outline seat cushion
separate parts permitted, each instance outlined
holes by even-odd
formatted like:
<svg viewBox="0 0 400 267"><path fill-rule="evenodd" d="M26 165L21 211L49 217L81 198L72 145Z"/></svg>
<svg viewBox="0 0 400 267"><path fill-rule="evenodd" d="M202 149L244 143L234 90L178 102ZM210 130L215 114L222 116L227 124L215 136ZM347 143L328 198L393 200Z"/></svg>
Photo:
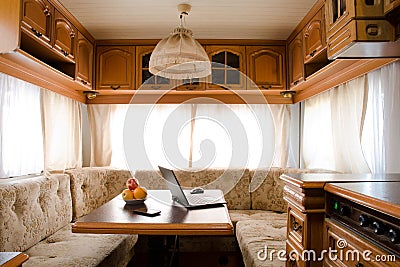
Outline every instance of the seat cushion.
<svg viewBox="0 0 400 267"><path fill-rule="evenodd" d="M24 252L29 255L29 260L22 267L33 267L50 266L54 267L79 266L111 266L115 267L120 266L126 266L134 254L133 248L137 240L137 235L98 234L77 234L71 232L71 224L69 224L44 240Z"/></svg>
<svg viewBox="0 0 400 267"><path fill-rule="evenodd" d="M282 225L285 226L287 221L287 213L283 213L271 211L259 210L229 210L230 217L232 222L235 227L237 223L237 222L241 221L250 220L260 220L273 221L275 225L276 224Z"/></svg>
<svg viewBox="0 0 400 267"><path fill-rule="evenodd" d="M243 258L244 263L246 267L272 267L285 266L285 261L279 260L277 251L285 251L286 229L286 223L283 223L281 219L271 219L267 220L247 220L239 221L236 225L236 235ZM276 251L272 255L271 253L272 249Z"/></svg>

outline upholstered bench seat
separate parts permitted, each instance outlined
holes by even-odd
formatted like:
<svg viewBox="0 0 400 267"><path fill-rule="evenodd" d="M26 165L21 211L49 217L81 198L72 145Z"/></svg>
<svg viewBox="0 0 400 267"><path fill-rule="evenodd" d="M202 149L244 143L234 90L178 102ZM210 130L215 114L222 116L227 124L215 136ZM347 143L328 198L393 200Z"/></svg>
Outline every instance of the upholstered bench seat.
<svg viewBox="0 0 400 267"><path fill-rule="evenodd" d="M285 261L279 260L277 251L281 250L285 250L286 230L286 220L284 220L278 216L278 218L274 218L259 220L249 220L239 221L236 225L236 236L243 258L244 263L246 267L274 267L285 266ZM270 257L270 252L275 249L275 253L271 255L273 256L271 261ZM283 216L285 214L279 214Z"/></svg>
<svg viewBox="0 0 400 267"><path fill-rule="evenodd" d="M38 243L25 252L31 257L22 267L51 266L83 266L87 267L94 266L126 266L134 254L133 248L137 240L137 235L97 234L75 234L71 232L71 223L64 227L52 235Z"/></svg>
<svg viewBox="0 0 400 267"><path fill-rule="evenodd" d="M275 223L279 223L283 225L286 225L286 218L287 214L278 212L263 210L229 210L230 217L233 224L236 227L237 222L241 221L254 220L259 220L274 221Z"/></svg>

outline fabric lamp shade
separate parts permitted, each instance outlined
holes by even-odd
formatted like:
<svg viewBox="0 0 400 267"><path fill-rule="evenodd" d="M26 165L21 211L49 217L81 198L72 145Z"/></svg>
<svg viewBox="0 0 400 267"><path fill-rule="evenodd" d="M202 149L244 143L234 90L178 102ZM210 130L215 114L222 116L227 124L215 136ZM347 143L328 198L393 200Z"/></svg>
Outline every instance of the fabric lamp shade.
<svg viewBox="0 0 400 267"><path fill-rule="evenodd" d="M171 79L183 79L200 78L208 76L211 74L211 65L208 57L204 49L192 36L192 31L181 26L175 29L168 37L161 40L157 45L152 53L149 64L149 69L152 74Z"/></svg>

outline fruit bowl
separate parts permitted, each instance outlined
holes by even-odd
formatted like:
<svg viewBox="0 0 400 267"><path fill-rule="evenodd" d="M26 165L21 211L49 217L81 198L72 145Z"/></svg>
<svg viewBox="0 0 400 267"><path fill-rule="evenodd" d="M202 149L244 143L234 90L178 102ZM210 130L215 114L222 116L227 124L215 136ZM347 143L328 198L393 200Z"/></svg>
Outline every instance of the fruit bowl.
<svg viewBox="0 0 400 267"><path fill-rule="evenodd" d="M141 199L123 200L127 203L126 204L130 205L134 205L144 203L144 202L147 198L148 197Z"/></svg>

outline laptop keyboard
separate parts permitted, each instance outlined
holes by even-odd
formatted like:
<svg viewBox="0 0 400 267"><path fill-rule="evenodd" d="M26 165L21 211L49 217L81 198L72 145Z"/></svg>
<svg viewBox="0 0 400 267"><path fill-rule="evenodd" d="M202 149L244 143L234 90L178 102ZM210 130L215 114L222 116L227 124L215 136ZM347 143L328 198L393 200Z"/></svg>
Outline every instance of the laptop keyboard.
<svg viewBox="0 0 400 267"><path fill-rule="evenodd" d="M194 204L196 205L201 204L212 203L214 199L209 199L211 198L204 197L194 194L186 194L186 196L190 204Z"/></svg>

